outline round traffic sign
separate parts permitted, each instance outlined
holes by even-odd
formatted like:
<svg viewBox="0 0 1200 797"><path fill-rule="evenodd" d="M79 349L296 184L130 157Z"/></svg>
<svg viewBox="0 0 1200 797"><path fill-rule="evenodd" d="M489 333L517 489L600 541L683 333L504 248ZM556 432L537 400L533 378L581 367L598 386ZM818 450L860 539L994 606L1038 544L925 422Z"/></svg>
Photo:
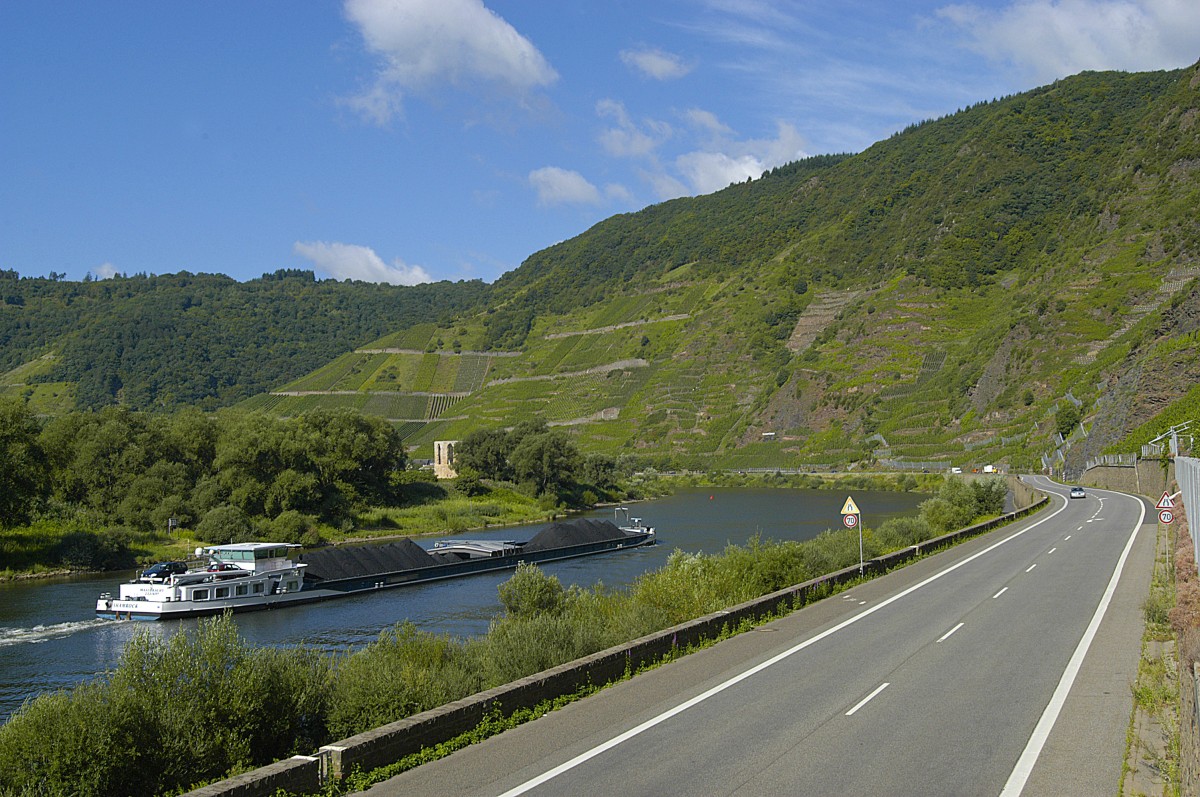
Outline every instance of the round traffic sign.
<svg viewBox="0 0 1200 797"><path fill-rule="evenodd" d="M1159 514L1159 521L1163 524L1171 524L1174 518L1172 509L1162 509Z"/></svg>
<svg viewBox="0 0 1200 797"><path fill-rule="evenodd" d="M843 516L843 521L844 525L848 528L854 528L858 523L858 515L854 514L847 514Z"/></svg>

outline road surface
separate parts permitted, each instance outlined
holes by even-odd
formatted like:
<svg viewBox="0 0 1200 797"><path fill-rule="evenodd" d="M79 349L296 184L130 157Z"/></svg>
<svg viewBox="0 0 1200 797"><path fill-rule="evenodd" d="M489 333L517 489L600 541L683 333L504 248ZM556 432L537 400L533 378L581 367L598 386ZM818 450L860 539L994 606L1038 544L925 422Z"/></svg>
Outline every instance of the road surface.
<svg viewBox="0 0 1200 797"><path fill-rule="evenodd" d="M1050 509L606 690L560 711L372 787L370 797L397 795L751 795L1097 795L1117 793L1142 633L1141 606L1153 567L1154 530L1143 500L1098 489L1071 501L1064 489L1041 479L1037 485L1052 495Z"/></svg>

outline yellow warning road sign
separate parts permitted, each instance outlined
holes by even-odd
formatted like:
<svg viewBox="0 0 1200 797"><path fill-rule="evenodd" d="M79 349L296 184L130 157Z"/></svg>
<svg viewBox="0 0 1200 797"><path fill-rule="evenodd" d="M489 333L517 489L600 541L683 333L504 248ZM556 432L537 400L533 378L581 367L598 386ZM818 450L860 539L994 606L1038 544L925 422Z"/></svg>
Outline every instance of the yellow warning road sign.
<svg viewBox="0 0 1200 797"><path fill-rule="evenodd" d="M860 514L860 510L855 503L852 497L848 496L841 511L841 514L846 515L856 515Z"/></svg>

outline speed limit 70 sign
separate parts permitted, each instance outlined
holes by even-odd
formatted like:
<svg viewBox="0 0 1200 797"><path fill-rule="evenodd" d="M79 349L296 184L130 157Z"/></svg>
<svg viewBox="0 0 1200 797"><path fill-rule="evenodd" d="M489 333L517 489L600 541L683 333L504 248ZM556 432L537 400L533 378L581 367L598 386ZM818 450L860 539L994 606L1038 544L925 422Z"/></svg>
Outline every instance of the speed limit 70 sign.
<svg viewBox="0 0 1200 797"><path fill-rule="evenodd" d="M1159 522L1166 525L1173 523L1174 517L1172 509L1162 509L1159 514Z"/></svg>

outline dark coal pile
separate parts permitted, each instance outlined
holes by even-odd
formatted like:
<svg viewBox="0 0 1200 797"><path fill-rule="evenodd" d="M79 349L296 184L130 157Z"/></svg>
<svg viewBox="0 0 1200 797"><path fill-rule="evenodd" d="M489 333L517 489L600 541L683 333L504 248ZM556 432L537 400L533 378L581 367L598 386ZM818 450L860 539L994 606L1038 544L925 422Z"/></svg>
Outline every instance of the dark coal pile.
<svg viewBox="0 0 1200 797"><path fill-rule="evenodd" d="M368 576L435 565L440 563L419 545L407 538L402 540L381 545L332 547L302 554L299 560L308 565L305 571L305 577L321 580L335 580Z"/></svg>
<svg viewBox="0 0 1200 797"><path fill-rule="evenodd" d="M539 551L576 545L622 539L628 536L610 520L578 519L566 522L556 522L549 525L527 542L524 547L524 551Z"/></svg>

